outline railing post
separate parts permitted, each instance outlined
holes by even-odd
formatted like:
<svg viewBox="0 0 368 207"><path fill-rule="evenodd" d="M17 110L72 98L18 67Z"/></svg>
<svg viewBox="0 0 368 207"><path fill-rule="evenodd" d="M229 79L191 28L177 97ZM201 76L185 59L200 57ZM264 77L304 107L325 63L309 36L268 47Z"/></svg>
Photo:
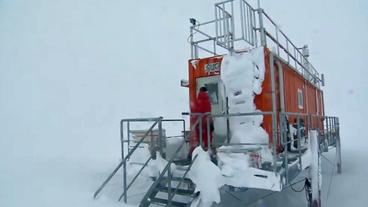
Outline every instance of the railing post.
<svg viewBox="0 0 368 207"><path fill-rule="evenodd" d="M123 132L124 123L122 120L120 125L121 129L121 142L122 152L123 176L123 186L125 195L124 198L124 202L127 203L127 183L126 166L126 162L124 154L124 130ZM127 124L127 128L128 136L129 139L130 122L128 120ZM128 155L129 153L129 145L128 147Z"/></svg>
<svg viewBox="0 0 368 207"><path fill-rule="evenodd" d="M328 134L328 117L325 117L325 127L326 125L325 134L325 139L327 139L328 145L329 147L330 145L330 140Z"/></svg>
<svg viewBox="0 0 368 207"><path fill-rule="evenodd" d="M207 127L206 125L207 129L207 151L211 150L210 149L210 146L211 142L210 144L211 138L210 140L211 135L210 126L210 120L209 115L206 115Z"/></svg>
<svg viewBox="0 0 368 207"><path fill-rule="evenodd" d="M301 130L300 119L300 115L298 115L297 118L297 145L299 158L299 162L300 170L303 169L302 166L302 161L301 157L302 159L301 150Z"/></svg>
<svg viewBox="0 0 368 207"><path fill-rule="evenodd" d="M259 17L260 34L261 46L267 47L266 46L266 42L265 29L263 23L263 10L260 6L257 10Z"/></svg>
<svg viewBox="0 0 368 207"><path fill-rule="evenodd" d="M279 34L279 27L277 24L275 27L276 31L276 35L277 47L277 55L280 56L280 49Z"/></svg>
<svg viewBox="0 0 368 207"><path fill-rule="evenodd" d="M204 149L202 137L202 130L203 132L202 127L202 114L198 116L199 120L199 126L198 124L199 130L199 136L200 146Z"/></svg>
<svg viewBox="0 0 368 207"><path fill-rule="evenodd" d="M120 123L120 130L121 146L121 155L123 161L124 159L124 131L123 126L124 128L124 123L122 120ZM129 148L128 149L129 151Z"/></svg>
<svg viewBox="0 0 368 207"><path fill-rule="evenodd" d="M229 112L228 101L228 97L226 97L226 115L227 127L226 125L227 129L226 127L227 132L226 137L227 135L227 142L229 145L230 141L230 135L231 137L230 128L230 121Z"/></svg>
<svg viewBox="0 0 368 207"><path fill-rule="evenodd" d="M288 134L287 133L287 126L288 122L286 120L286 114L283 113L285 112L281 112L280 114L280 118L281 134L282 145L284 149L284 158L285 176L285 182L288 183L288 142L289 142L287 138ZM276 167L277 166L273 167L276 168Z"/></svg>
<svg viewBox="0 0 368 207"><path fill-rule="evenodd" d="M337 173L340 174L341 174L342 170L342 165L341 167L342 162L341 155L341 143L339 125L339 121L337 117L336 119L336 123L337 127L335 128L337 128L336 133L336 148L337 164Z"/></svg>
<svg viewBox="0 0 368 207"><path fill-rule="evenodd" d="M127 125L127 146L128 152L129 154L130 146L130 123L128 120Z"/></svg>
<svg viewBox="0 0 368 207"><path fill-rule="evenodd" d="M190 37L191 51L191 57L192 59L196 58L195 55L193 41L193 27L195 26L191 26L190 29Z"/></svg>
<svg viewBox="0 0 368 207"><path fill-rule="evenodd" d="M171 184L172 177L171 168L170 164L169 163L168 172L168 206L171 206L172 197L171 194L172 189Z"/></svg>
<svg viewBox="0 0 368 207"><path fill-rule="evenodd" d="M159 146L158 145L160 154L164 159L166 156L163 151L163 142L162 138L163 140L162 127L162 120L161 118L158 124L158 140L159 138L158 142Z"/></svg>
<svg viewBox="0 0 368 207"><path fill-rule="evenodd" d="M127 177L126 173L127 175L126 170L126 160L123 160L123 180L124 196L124 202L127 203L127 192L128 194L127 189Z"/></svg>
<svg viewBox="0 0 368 207"><path fill-rule="evenodd" d="M269 53L270 70L271 78L272 97L272 128L273 146L273 166L277 166L276 165L276 157L277 149L276 151L277 143L277 122L276 95L275 73L274 66L274 58L273 53ZM274 169L275 174L276 172L276 167Z"/></svg>

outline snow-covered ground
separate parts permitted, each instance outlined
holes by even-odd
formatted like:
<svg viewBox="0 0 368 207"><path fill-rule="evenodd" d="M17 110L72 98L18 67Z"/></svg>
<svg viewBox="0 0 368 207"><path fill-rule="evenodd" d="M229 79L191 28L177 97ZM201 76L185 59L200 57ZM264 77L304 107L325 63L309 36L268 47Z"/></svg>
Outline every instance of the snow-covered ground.
<svg viewBox="0 0 368 207"><path fill-rule="evenodd" d="M124 117L134 117L151 116L180 117L180 112L188 110L186 89L179 87L179 80L186 77L189 47L186 43L188 35L189 17L196 17L200 20L208 20L213 14L213 0L194 1L146 1L142 0L132 1L68 0L60 1L38 0L1 0L0 5L0 207L10 207L29 206L33 207L98 206L123 206L116 201L121 191L118 180L97 200L92 199L93 192L119 161L119 120ZM368 93L366 48L368 48L368 4L365 0L341 1L332 0L290 1L285 0L277 1L263 0L263 5L298 45L308 43L311 51L311 60L320 71L326 74L327 85L324 89L327 113L340 116L343 157L343 175L334 176L326 206L365 206L368 202L366 191L368 184L368 160L365 119L368 115L366 107ZM304 194L288 191L265 198L251 206L286 206L305 206ZM324 190L329 188L329 168L324 168ZM240 205L226 194L223 199L230 199L234 207ZM255 192L261 197L265 192Z"/></svg>

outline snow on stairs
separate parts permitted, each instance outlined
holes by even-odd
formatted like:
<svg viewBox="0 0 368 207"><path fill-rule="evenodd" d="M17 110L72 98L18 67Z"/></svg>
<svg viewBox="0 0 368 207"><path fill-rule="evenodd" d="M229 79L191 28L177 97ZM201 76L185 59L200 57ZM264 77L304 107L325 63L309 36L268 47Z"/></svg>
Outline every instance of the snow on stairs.
<svg viewBox="0 0 368 207"><path fill-rule="evenodd" d="M154 190L149 196L147 200L142 200L140 207L157 206L164 206L185 207L190 207L191 203L195 196L194 191L194 186L193 182L189 179L180 177L163 177L160 182ZM169 197L171 193L172 196L174 192L175 194L169 203ZM169 189L169 182L171 186ZM182 185L178 186L180 182Z"/></svg>

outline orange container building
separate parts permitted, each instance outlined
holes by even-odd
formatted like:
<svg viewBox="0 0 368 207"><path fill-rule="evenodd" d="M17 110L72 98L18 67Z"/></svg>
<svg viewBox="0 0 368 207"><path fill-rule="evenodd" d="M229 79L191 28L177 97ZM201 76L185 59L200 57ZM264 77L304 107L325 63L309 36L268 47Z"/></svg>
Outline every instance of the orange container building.
<svg viewBox="0 0 368 207"><path fill-rule="evenodd" d="M318 117L324 116L324 111L323 92L318 86L308 79L302 74L291 67L280 58L273 56L274 60L274 77L276 100L276 110L278 115L281 111L289 113L288 120L290 124L294 123L297 117L292 115L292 113L305 114L309 115L301 118L299 114L299 119L303 121L309 121L310 126L315 129L323 130L323 119ZM216 97L218 97L219 84L221 72L221 63L224 56L214 56L205 58L189 60L189 72L189 99L192 110L198 92L200 87L205 86L209 87L209 93L217 93ZM265 76L262 85L262 90L261 94L255 96L254 102L257 108L263 112L269 112L273 111L272 104L272 86L270 58L271 51L266 47L264 47ZM262 126L269 135L269 144L272 144L272 116L264 114ZM224 100L211 100L212 113L217 114L223 112L227 107ZM280 135L278 134L277 152L281 151ZM192 137L190 141L192 148L197 144L196 138ZM277 116L277 128L279 134L279 116ZM194 121L192 118L191 122L193 125Z"/></svg>

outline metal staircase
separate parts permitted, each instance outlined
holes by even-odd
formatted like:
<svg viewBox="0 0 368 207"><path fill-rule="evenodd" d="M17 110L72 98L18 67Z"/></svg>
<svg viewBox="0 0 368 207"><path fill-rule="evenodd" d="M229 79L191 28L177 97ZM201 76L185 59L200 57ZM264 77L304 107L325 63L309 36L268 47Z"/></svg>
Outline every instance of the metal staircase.
<svg viewBox="0 0 368 207"><path fill-rule="evenodd" d="M143 198L139 206L142 207L147 207L153 205L166 206L189 207L191 203L195 197L194 191L195 187L194 183L187 177L187 175L193 164L196 160L197 156L191 159L182 172L175 171L173 168L174 159L186 143L185 138L173 155L170 159L165 167L157 178L154 178L155 182L151 186ZM189 138L199 124L199 118L192 127L188 136Z"/></svg>
<svg viewBox="0 0 368 207"><path fill-rule="evenodd" d="M187 143L187 137L190 137L192 133L194 133L196 126L198 128L199 118L186 136L185 132L185 121L181 119L164 119L160 117L157 118L131 119L123 119L121 122L121 133L122 159L121 161L110 174L93 195L96 198L121 168L123 172L123 186L124 190L118 200L127 203L128 191L134 183L151 161L156 159L156 153L159 152L162 157L166 156L164 151L163 134L162 123L167 122L178 121L183 122L183 140L179 145L175 151L170 157L166 157L167 164L157 177L152 177L153 183L145 194L139 205L140 207L155 206L175 206L182 207L189 206L195 197L194 191L195 187L194 183L187 177L188 173L196 159L196 157L190 160L178 160L176 159L179 153ZM145 143L149 143L150 156L144 163L140 163L141 167L129 182L127 176L127 164L132 155ZM130 133L134 131L130 129L133 122L153 122L149 129L144 131L138 141L130 141ZM129 150L126 154L124 152L124 148ZM127 129L125 132L124 128L126 122ZM173 168L178 164L178 169ZM156 125L158 129L155 131Z"/></svg>
<svg viewBox="0 0 368 207"><path fill-rule="evenodd" d="M140 206L143 207L147 207L152 205L167 206L186 207L190 205L195 196L194 191L194 184L190 179L182 177L176 177L172 176L170 177L162 177L158 182L158 183L148 195L147 193L147 199L142 199Z"/></svg>

